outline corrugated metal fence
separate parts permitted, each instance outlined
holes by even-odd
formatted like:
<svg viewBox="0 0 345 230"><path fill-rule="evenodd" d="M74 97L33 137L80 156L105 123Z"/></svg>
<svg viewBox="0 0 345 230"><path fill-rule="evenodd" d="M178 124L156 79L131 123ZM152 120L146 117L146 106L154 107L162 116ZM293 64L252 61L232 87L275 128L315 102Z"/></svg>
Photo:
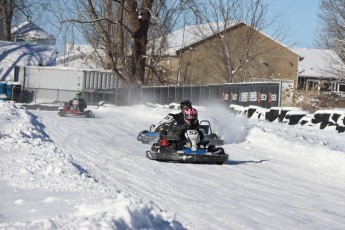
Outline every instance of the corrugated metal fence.
<svg viewBox="0 0 345 230"><path fill-rule="evenodd" d="M205 105L217 102L221 102L227 105L232 104L237 104L246 106L251 105L257 105L268 108L274 106L280 106L281 82L262 82L234 84L202 85L181 85L153 87L140 87L136 88L124 87L114 73L107 71L81 70L65 68L51 67L20 67L17 71L18 79L22 86L22 100L26 102L59 102L66 101L74 97L76 90L82 91L85 99L89 105L95 105L102 101L120 106L148 103L168 104L174 102L179 102L187 98L197 105Z"/></svg>

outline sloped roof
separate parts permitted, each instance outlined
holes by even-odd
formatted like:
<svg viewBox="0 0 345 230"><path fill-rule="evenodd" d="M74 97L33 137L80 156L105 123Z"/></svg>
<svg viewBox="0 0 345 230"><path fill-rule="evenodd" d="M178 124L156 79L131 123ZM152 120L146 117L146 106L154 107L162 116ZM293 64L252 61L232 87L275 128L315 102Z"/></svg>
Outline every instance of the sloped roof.
<svg viewBox="0 0 345 230"><path fill-rule="evenodd" d="M185 26L185 27L172 32L173 33L168 34L167 38L168 46L169 46L168 50L168 54L172 55L176 55L176 51L193 44L201 41L211 36L224 30L224 23L205 23L207 24L191 25ZM242 23L238 21L232 21L228 23L228 28L236 25Z"/></svg>
<svg viewBox="0 0 345 230"><path fill-rule="evenodd" d="M298 66L299 76L304 77L311 77L318 78L327 77L338 78L339 73L344 71L344 64L340 58L334 50L326 49L317 49L297 48L292 49L301 56L303 57Z"/></svg>
<svg viewBox="0 0 345 230"><path fill-rule="evenodd" d="M90 45L68 44L67 44L65 48L65 51L57 55L56 61L56 65L59 66L66 66L85 69L103 69L101 65L96 61L95 54L95 48Z"/></svg>
<svg viewBox="0 0 345 230"><path fill-rule="evenodd" d="M275 39L272 38L261 31L259 31L244 22L240 21L229 21L224 27L224 23L220 22L221 23L210 23L186 26L169 34L167 40L169 48L168 47L167 53L171 55L175 55L178 50L188 47L194 44L211 37L218 33L224 31L224 28L229 29L236 26L241 25L246 25L252 28L260 33L269 39L279 44L297 55L301 57L298 53L288 47Z"/></svg>
<svg viewBox="0 0 345 230"><path fill-rule="evenodd" d="M12 27L11 32L13 38L19 38L30 37L36 40L45 40L54 39L54 36L48 33L42 29L32 22L28 21L26 21L17 26Z"/></svg>

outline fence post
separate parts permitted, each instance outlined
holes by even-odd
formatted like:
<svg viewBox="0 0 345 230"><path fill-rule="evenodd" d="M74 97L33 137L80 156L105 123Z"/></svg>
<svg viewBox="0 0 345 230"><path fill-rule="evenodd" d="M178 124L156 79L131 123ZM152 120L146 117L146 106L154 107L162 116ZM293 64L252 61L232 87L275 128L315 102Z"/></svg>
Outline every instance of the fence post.
<svg viewBox="0 0 345 230"><path fill-rule="evenodd" d="M35 94L34 101L36 104L37 96L37 89L35 89Z"/></svg>
<svg viewBox="0 0 345 230"><path fill-rule="evenodd" d="M176 96L177 92L177 87L175 84L174 89L174 102L177 102L177 94Z"/></svg>
<svg viewBox="0 0 345 230"><path fill-rule="evenodd" d="M115 100L115 105L118 106L118 77L116 80L116 87Z"/></svg>
<svg viewBox="0 0 345 230"><path fill-rule="evenodd" d="M281 102L282 92L282 81L280 81L279 85L279 89L278 94L279 92L278 102L278 106L281 106Z"/></svg>
<svg viewBox="0 0 345 230"><path fill-rule="evenodd" d="M190 87L190 94L189 98L191 99L193 95L193 88L191 84Z"/></svg>
<svg viewBox="0 0 345 230"><path fill-rule="evenodd" d="M131 98L130 93L130 88L128 85L128 106L130 106L130 102Z"/></svg>
<svg viewBox="0 0 345 230"><path fill-rule="evenodd" d="M93 92L91 92L91 104L93 104Z"/></svg>
<svg viewBox="0 0 345 230"><path fill-rule="evenodd" d="M141 101L143 97L143 88L144 87L140 86L140 103L138 104L140 104L143 102Z"/></svg>

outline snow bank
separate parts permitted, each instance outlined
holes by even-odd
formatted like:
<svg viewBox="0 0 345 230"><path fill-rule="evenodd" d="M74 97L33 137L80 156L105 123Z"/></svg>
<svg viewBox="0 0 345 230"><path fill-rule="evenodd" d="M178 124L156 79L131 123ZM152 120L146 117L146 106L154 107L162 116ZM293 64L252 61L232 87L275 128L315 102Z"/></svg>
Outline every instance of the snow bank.
<svg viewBox="0 0 345 230"><path fill-rule="evenodd" d="M288 126L285 124L278 124L272 125L272 123L265 122L265 124L257 124L252 126L246 141L250 143L255 143L263 149L268 148L276 155L280 155L289 159L297 164L303 164L311 170L319 171L326 175L341 176L345 174L345 169L343 166L345 159L344 148L342 143L343 135L341 134L332 134L331 130L313 130L314 136L306 134L302 126L300 132L296 132L296 127L292 126ZM262 151L259 148L258 151Z"/></svg>
<svg viewBox="0 0 345 230"><path fill-rule="evenodd" d="M19 107L13 102L0 102L0 190L2 194L0 200L0 229L129 229L150 229L157 227L163 229L182 229L181 224L174 220L174 215L163 210L153 203L135 198L125 194L115 185L105 185L92 174L74 161L73 153L67 152L57 144L52 141L38 117L29 112L23 107Z"/></svg>

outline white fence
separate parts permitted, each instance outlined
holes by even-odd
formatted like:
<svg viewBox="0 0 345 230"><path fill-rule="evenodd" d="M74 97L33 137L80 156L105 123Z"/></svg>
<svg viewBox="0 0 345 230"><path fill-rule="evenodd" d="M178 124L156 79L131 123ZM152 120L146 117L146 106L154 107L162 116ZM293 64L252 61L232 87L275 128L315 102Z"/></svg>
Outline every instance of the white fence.
<svg viewBox="0 0 345 230"><path fill-rule="evenodd" d="M74 96L76 91L80 91L84 93L100 90L114 90L121 85L121 84L115 74L109 71L86 70L62 67L44 67L31 66L27 67L17 67L16 74L16 79L21 85L23 94L22 101L29 101L31 100L35 102L40 101L64 101L68 100Z"/></svg>

